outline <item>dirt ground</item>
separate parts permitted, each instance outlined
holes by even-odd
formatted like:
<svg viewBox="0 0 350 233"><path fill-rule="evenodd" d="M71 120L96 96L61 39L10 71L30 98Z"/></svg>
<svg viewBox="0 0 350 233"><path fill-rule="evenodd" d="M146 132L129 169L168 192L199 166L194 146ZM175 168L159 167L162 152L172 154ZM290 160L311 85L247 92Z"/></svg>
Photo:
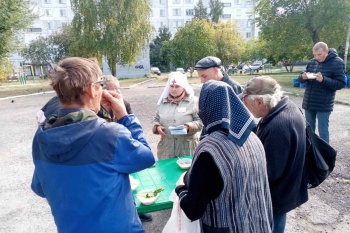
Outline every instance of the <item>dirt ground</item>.
<svg viewBox="0 0 350 233"><path fill-rule="evenodd" d="M50 93L17 98L0 99L0 181L0 233L44 233L57 231L47 202L43 199L37 196L31 191L30 186L33 170L33 166L31 154L31 145L33 136L37 127L35 120L36 111L42 107L54 94ZM338 233L350 232L350 126L350 106L336 105L331 117L330 127L331 137L331 143L338 151L336 167L332 174L320 187L310 190L308 202L295 210L291 211L288 215L286 233L295 233L331 232ZM130 102L133 110L142 123L147 139L155 153L158 140L158 136L151 134L152 118L156 108L156 103L163 89L151 81L131 88L122 90L125 99ZM143 224L147 232L153 233L161 232L170 215L170 210L152 213L154 221ZM290 97L297 105L301 106L301 98ZM198 96L201 85L193 85Z"/></svg>

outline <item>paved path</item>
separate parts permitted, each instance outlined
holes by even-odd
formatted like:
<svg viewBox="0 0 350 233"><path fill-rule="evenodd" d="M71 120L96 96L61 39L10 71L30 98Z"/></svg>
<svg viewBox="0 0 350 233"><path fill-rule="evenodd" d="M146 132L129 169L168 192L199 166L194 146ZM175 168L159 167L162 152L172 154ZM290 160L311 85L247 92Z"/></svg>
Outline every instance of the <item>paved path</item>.
<svg viewBox="0 0 350 233"><path fill-rule="evenodd" d="M42 107L54 94L46 94L16 98L14 102L9 99L0 100L0 126L1 130L0 141L0 233L38 233L57 232L48 205L45 200L34 195L29 186L33 170L31 154L31 142L36 128L35 117L36 111ZM288 219L286 233L334 232L339 233L350 232L350 191L350 158L349 154L350 148L350 106L336 105L335 110L331 117L330 127L331 135L331 143L338 151L338 155L336 167L330 178L325 181L320 187L310 191L310 201L288 215ZM156 87L152 81L131 88L122 90L125 99L129 101L133 110L142 123L147 139L153 151L156 152L156 146L159 139L157 135L153 135L151 131L152 125L152 118L155 112L157 101L164 87ZM154 233L161 232L170 215L170 210L153 213L154 221L143 224L147 232ZM290 97L300 107L301 98ZM193 85L197 96L200 90L201 85Z"/></svg>

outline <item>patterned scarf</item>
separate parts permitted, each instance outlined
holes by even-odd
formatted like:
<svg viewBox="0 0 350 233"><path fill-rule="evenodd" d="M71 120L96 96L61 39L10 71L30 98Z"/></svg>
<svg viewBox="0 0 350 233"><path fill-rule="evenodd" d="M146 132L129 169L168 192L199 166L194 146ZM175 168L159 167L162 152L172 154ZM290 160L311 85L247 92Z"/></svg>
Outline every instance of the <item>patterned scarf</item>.
<svg viewBox="0 0 350 233"><path fill-rule="evenodd" d="M226 129L228 132L228 138L240 146L242 146L255 126L253 118L230 86L223 82L210 80L203 84L200 95L199 102L199 115L208 133L209 134L217 130Z"/></svg>
<svg viewBox="0 0 350 233"><path fill-rule="evenodd" d="M97 116L93 111L86 109L81 109L81 110L74 112L68 114L62 117L58 118L58 116L54 114L47 118L44 124L44 130L71 124L73 123L91 120L98 117Z"/></svg>

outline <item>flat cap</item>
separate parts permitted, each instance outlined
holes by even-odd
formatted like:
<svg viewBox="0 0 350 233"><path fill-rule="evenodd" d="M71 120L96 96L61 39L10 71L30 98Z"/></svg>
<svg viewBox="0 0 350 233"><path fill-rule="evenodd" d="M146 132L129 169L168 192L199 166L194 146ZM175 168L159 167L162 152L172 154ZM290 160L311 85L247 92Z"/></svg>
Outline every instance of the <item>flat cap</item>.
<svg viewBox="0 0 350 233"><path fill-rule="evenodd" d="M198 70L207 69L213 67L220 67L222 63L220 59L216 57L210 56L208 56L203 58L197 62L194 68L194 70Z"/></svg>
<svg viewBox="0 0 350 233"><path fill-rule="evenodd" d="M238 97L242 98L248 95L264 95L268 94L273 95L281 88L279 84L278 84L276 80L268 76L258 76L249 80L246 85L243 91Z"/></svg>

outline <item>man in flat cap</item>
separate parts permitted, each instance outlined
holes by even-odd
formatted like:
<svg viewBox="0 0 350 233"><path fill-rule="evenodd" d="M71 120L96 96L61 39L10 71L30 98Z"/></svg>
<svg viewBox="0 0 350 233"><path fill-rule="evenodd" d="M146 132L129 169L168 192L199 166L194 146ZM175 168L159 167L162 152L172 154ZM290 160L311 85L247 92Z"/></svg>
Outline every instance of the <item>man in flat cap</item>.
<svg viewBox="0 0 350 233"><path fill-rule="evenodd" d="M221 70L221 67L222 63L220 59L216 57L210 56L208 56L203 58L197 62L194 68L194 70L198 70L197 71L202 83L204 83L209 80L213 80L222 81L226 83L232 87L234 91L237 95L241 93L242 93L243 90L240 84L230 79L230 78L227 74L223 74Z"/></svg>
<svg viewBox="0 0 350 233"><path fill-rule="evenodd" d="M307 181L303 177L303 173L306 145L305 121L300 109L286 96L283 96L280 85L272 78L268 76L258 76L249 80L240 96L245 105L255 118L261 118L257 126L255 131L264 146L266 159L269 185L272 201L274 225L273 229L273 233L284 232L286 222L287 212L296 208L308 200L307 185Z"/></svg>

